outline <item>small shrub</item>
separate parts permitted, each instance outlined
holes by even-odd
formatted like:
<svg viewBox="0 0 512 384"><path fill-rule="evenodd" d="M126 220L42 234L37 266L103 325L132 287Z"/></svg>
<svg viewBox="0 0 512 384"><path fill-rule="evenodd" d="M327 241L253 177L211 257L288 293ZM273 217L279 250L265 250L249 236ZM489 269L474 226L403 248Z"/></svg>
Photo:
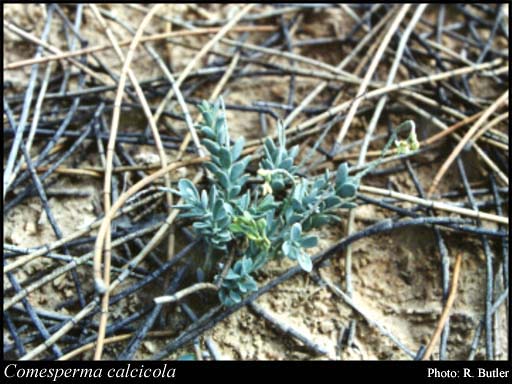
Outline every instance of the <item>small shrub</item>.
<svg viewBox="0 0 512 384"><path fill-rule="evenodd" d="M241 157L245 138L239 138L231 145L222 98L212 105L204 101L199 107L204 121L198 128L202 135L202 143L210 153L211 159L205 165L212 175L209 190L199 192L191 181L183 179L178 182L178 190L171 190L182 198L183 204L175 206L181 210L180 217L194 220L192 226L207 244L205 268L210 271L215 263L227 259L232 251L233 263L222 278L218 296L224 305L232 305L241 301L244 295L258 288L252 275L270 260L286 257L297 262L305 272L311 272L313 265L305 249L316 246L318 238L307 234L312 230L340 220L336 210L354 208L356 195L361 177L381 161L371 163L369 169L349 177L349 166L345 162L338 167L333 182L329 171L318 177L308 178L297 176L297 167L294 163L298 152L298 145L287 150L285 132L282 125L278 123L278 140L266 139L263 146L264 152L257 173L263 183L252 189L248 187L247 167L251 160L251 156ZM413 123L408 141L395 143L403 154L408 149L417 149ZM383 150L383 156L396 136L396 132Z"/></svg>

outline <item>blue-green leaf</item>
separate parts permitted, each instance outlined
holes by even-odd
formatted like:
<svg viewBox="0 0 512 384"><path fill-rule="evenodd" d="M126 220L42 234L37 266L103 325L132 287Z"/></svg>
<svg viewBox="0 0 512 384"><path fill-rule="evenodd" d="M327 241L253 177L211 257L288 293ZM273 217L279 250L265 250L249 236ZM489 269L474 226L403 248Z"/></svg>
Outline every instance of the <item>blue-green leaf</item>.
<svg viewBox="0 0 512 384"><path fill-rule="evenodd" d="M309 237L304 237L300 240L300 244L305 248L309 248L314 247L316 246L318 242L318 238L315 236L307 236Z"/></svg>
<svg viewBox="0 0 512 384"><path fill-rule="evenodd" d="M241 187L237 185L235 185L229 189L228 196L229 199L233 199L237 197L241 189Z"/></svg>
<svg viewBox="0 0 512 384"><path fill-rule="evenodd" d="M217 200L214 205L212 210L213 216L216 221L218 221L222 219L226 216L226 213L224 208L224 204L222 200Z"/></svg>
<svg viewBox="0 0 512 384"><path fill-rule="evenodd" d="M217 120L215 124L215 128L218 136L217 141L222 145L228 145L228 140L226 124L224 115L217 116Z"/></svg>
<svg viewBox="0 0 512 384"><path fill-rule="evenodd" d="M214 132L209 126L203 125L200 129L203 135L207 138L211 140L215 140L215 134Z"/></svg>
<svg viewBox="0 0 512 384"><path fill-rule="evenodd" d="M228 230L224 230L217 233L216 236L223 241L226 242L231 240L231 234Z"/></svg>
<svg viewBox="0 0 512 384"><path fill-rule="evenodd" d="M310 256L304 252L300 251L298 255L297 260L302 269L307 272L311 272L312 270L312 262Z"/></svg>
<svg viewBox="0 0 512 384"><path fill-rule="evenodd" d="M242 162L236 162L232 167L230 173L230 180L235 183L237 180L243 173L245 169L245 164Z"/></svg>
<svg viewBox="0 0 512 384"><path fill-rule="evenodd" d="M239 158L244 146L245 142L245 141L244 137L239 137L235 142L233 145L233 147L231 149L231 157L232 161L236 161Z"/></svg>
<svg viewBox="0 0 512 384"><path fill-rule="evenodd" d="M277 149L272 139L271 139L267 137L265 140L264 145L265 148L268 152L268 158L273 160L273 155L277 150Z"/></svg>
<svg viewBox="0 0 512 384"><path fill-rule="evenodd" d="M348 165L345 161L345 163L342 163L338 168L336 175L336 185L339 186L343 185L346 181L348 176Z"/></svg>
<svg viewBox="0 0 512 384"><path fill-rule="evenodd" d="M277 202L276 204L272 195L266 195L264 199L263 200L259 202L258 207L257 207L259 212L264 212L277 207L278 206Z"/></svg>
<svg viewBox="0 0 512 384"><path fill-rule="evenodd" d="M234 270L230 269L229 270L225 277L223 278L226 280L236 280L240 278L241 276L233 271Z"/></svg>
<svg viewBox="0 0 512 384"><path fill-rule="evenodd" d="M209 228L212 226L210 225L212 224L203 222L197 221L192 224L192 225L194 228L199 230Z"/></svg>
<svg viewBox="0 0 512 384"><path fill-rule="evenodd" d="M224 189L227 190L230 184L229 180L227 176L224 172L221 171L220 173L216 175L218 179L219 182Z"/></svg>
<svg viewBox="0 0 512 384"><path fill-rule="evenodd" d="M297 199L296 198L292 198L291 200L291 204L292 208L296 211L302 211L302 206L301 202Z"/></svg>
<svg viewBox="0 0 512 384"><path fill-rule="evenodd" d="M217 156L221 147L215 142L209 139L205 138L202 141L202 143L207 149L210 153L211 154Z"/></svg>
<svg viewBox="0 0 512 384"><path fill-rule="evenodd" d="M292 260L296 260L297 259L300 252L301 251L292 246L287 256L288 256L288 258Z"/></svg>
<svg viewBox="0 0 512 384"><path fill-rule="evenodd" d="M243 211L247 210L249 205L250 199L249 191L247 191L247 193L242 196L238 201L238 207L239 207L241 211Z"/></svg>
<svg viewBox="0 0 512 384"><path fill-rule="evenodd" d="M296 223L292 225L290 236L291 240L296 241L300 240L301 237L302 227L300 223Z"/></svg>
<svg viewBox="0 0 512 384"><path fill-rule="evenodd" d="M329 197L325 199L325 207L327 208L331 208L336 206L342 203L342 201L338 196L332 195L334 196L329 196Z"/></svg>
<svg viewBox="0 0 512 384"><path fill-rule="evenodd" d="M264 265L267 260L268 256L268 255L265 251L261 251L256 257L253 262L253 268L252 266L253 271L257 270L262 266Z"/></svg>
<svg viewBox="0 0 512 384"><path fill-rule="evenodd" d="M204 189L201 193L201 204L203 209L206 210L208 207L208 196L206 191Z"/></svg>
<svg viewBox="0 0 512 384"><path fill-rule="evenodd" d="M246 280L245 279L244 285L248 293L249 292L257 290L257 284L253 278L249 276Z"/></svg>
<svg viewBox="0 0 512 384"><path fill-rule="evenodd" d="M282 245L282 251L285 256L288 256L292 247L291 243L288 241L284 241Z"/></svg>
<svg viewBox="0 0 512 384"><path fill-rule="evenodd" d="M349 183L345 183L339 187L338 191L337 191L339 196L345 198L347 198L355 196L356 192L356 186L353 184Z"/></svg>
<svg viewBox="0 0 512 384"><path fill-rule="evenodd" d="M228 169L231 165L231 155L229 151L225 148L220 148L219 152L219 156L220 164L224 167L222 168Z"/></svg>
<svg viewBox="0 0 512 384"><path fill-rule="evenodd" d="M232 289L229 293L230 298L235 302L233 303L239 303L241 300L242 299L240 294L237 292L233 290Z"/></svg>
<svg viewBox="0 0 512 384"><path fill-rule="evenodd" d="M227 293L225 289L220 289L219 292L219 298L222 303L227 306L229 306L231 301L227 295Z"/></svg>
<svg viewBox="0 0 512 384"><path fill-rule="evenodd" d="M190 180L186 179L181 179L178 184L178 185L183 197L186 199L198 201L199 199L199 195L197 190L195 186Z"/></svg>
<svg viewBox="0 0 512 384"><path fill-rule="evenodd" d="M285 188L284 187L285 185L281 178L278 178L274 176L272 178L271 185L272 189L276 191L280 191Z"/></svg>
<svg viewBox="0 0 512 384"><path fill-rule="evenodd" d="M238 281L237 283L237 287L240 292L242 293L246 293L248 290L245 283L242 281Z"/></svg>
<svg viewBox="0 0 512 384"><path fill-rule="evenodd" d="M329 216L325 215L317 214L319 215L314 215L311 219L311 226L317 228L330 222L331 221Z"/></svg>
<svg viewBox="0 0 512 384"><path fill-rule="evenodd" d="M251 271L252 265L253 263L251 259L249 258L245 258L245 256L242 260L242 268L243 274L249 274Z"/></svg>
<svg viewBox="0 0 512 384"><path fill-rule="evenodd" d="M283 160L280 165L280 168L287 170L291 168L293 164L293 162L291 158L287 158Z"/></svg>
<svg viewBox="0 0 512 384"><path fill-rule="evenodd" d="M207 162L203 164L205 165L204 166L215 175L219 174L221 171L221 169L215 164L211 162Z"/></svg>

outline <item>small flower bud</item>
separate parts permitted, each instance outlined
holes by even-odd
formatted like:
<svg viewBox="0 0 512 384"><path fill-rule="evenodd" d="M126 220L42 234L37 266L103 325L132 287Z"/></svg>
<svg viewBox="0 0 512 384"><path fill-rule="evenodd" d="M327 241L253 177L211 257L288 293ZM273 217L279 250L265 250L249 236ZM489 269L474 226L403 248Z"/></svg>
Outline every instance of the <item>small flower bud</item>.
<svg viewBox="0 0 512 384"><path fill-rule="evenodd" d="M263 192L262 192L264 196L268 194L272 194L273 192L272 188L270 184L271 183L265 182L263 185Z"/></svg>

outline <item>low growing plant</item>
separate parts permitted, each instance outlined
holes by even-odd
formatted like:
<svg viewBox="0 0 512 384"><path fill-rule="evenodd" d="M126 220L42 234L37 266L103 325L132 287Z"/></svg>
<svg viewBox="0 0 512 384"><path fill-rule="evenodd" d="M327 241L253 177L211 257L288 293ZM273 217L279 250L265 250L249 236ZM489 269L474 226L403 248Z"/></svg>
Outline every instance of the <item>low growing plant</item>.
<svg viewBox="0 0 512 384"><path fill-rule="evenodd" d="M251 160L251 156L241 157L245 139L241 137L232 144L230 140L223 101L219 99L214 105L204 102L199 106L204 122L198 127L202 137L202 143L210 153L211 159L205 165L211 174L209 190L198 191L191 181L182 178L178 183L178 190L171 190L182 198L183 203L176 206L181 212L179 217L193 220L193 229L203 238L207 245L204 269L211 271L216 267L220 281L219 297L222 303L229 306L240 302L245 295L258 288L253 274L270 260L286 257L297 262L305 272L311 272L313 265L306 249L317 245L318 238L307 233L330 223L340 221L338 209L354 209L357 190L362 176L379 164L380 159L372 163L363 171L350 177L348 163L343 163L338 167L333 182L329 171L318 177L309 178L298 176L295 162L298 151L298 146L287 149L285 131L281 123L278 124L278 137L276 142L269 138L264 141L263 156L259 163L257 174L262 183L249 185L247 168ZM418 146L412 121L401 125L411 127L411 132L407 140L396 143L400 151L416 150ZM397 129L383 151L383 157L396 136ZM220 262L229 259L232 263L221 268Z"/></svg>

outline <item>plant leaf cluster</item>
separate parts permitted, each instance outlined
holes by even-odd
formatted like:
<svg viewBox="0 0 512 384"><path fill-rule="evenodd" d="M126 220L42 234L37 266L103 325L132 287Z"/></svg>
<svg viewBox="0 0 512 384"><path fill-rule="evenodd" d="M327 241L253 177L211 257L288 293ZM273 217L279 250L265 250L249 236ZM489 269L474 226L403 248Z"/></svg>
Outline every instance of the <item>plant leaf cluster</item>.
<svg viewBox="0 0 512 384"><path fill-rule="evenodd" d="M307 233L326 224L339 221L339 208L354 208L357 189L361 178L368 170L350 177L347 163L339 165L333 182L328 171L318 177L308 178L297 175L298 168L295 163L299 146L287 150L284 126L278 123L277 143L268 137L264 143L262 156L257 174L261 177L262 184L248 185L249 174L245 173L251 157L241 157L244 141L242 137L231 143L226 120L223 100L219 99L214 105L204 102L199 107L204 121L199 127L202 137L202 143L210 153L211 160L204 165L211 173L209 192L204 190L199 193L193 183L185 179L179 180L177 193L185 202L177 207L181 210L180 217L193 220L193 228L208 243L207 256L217 261L228 259L228 255L233 255L233 262L221 280L219 298L224 305L232 305L241 301L245 295L257 289L254 273L272 259L286 257L297 262L303 270L310 272L313 267L311 259L305 249L317 246L318 238ZM374 162L371 167L375 167L380 162Z"/></svg>

